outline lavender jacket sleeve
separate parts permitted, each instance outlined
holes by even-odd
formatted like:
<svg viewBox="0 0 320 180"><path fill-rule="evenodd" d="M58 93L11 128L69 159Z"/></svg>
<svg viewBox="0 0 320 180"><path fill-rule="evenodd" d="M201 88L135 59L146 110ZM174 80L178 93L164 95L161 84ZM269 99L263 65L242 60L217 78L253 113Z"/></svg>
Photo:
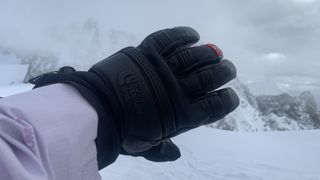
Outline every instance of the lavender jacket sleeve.
<svg viewBox="0 0 320 180"><path fill-rule="evenodd" d="M72 86L61 84L56 84L37 89L24 93L0 99L0 180L97 180L101 179L97 166L95 140L97 132L98 117L95 111L77 91Z"/></svg>

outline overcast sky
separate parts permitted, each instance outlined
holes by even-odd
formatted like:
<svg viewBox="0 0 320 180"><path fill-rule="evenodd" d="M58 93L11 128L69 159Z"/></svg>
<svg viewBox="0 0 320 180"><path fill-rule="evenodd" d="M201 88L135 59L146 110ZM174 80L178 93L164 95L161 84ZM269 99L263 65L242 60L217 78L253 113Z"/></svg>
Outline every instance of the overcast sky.
<svg viewBox="0 0 320 180"><path fill-rule="evenodd" d="M193 26L201 35L201 43L215 43L223 49L225 57L235 62L239 73L248 82L262 81L268 79L285 79L290 76L295 79L288 83L297 82L309 85L319 85L320 71L320 2L316 0L217 0L199 0L195 1L181 0L163 0L159 1L145 0L115 0L111 1L105 0L19 0L0 0L0 48L13 47L28 50L55 52L64 60L71 61L88 58L89 54L82 54L82 48L89 48L79 42L80 32L75 38L75 32L69 29L80 27L90 19L95 22L100 34L99 48L92 51L92 58L110 55L109 51L102 52L116 40L108 40L112 31L126 32L124 38L128 38L119 46L134 45L151 32L164 28L183 25ZM72 51L75 56L61 56ZM98 56L93 55L98 50Z"/></svg>

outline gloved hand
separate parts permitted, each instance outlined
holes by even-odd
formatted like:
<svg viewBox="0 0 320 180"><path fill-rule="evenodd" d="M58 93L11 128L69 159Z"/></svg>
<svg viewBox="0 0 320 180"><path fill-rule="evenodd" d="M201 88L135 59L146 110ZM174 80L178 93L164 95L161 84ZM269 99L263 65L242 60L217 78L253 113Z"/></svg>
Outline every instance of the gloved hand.
<svg viewBox="0 0 320 180"><path fill-rule="evenodd" d="M198 33L190 27L176 27L176 28L161 30L150 35L137 47L128 47L101 61L91 67L88 72L75 71L70 68L63 68L60 72L45 74L32 80L35 85L39 87L55 83L67 83L76 87L79 91L96 110L99 118L98 133L96 142L97 146L99 168L101 169L110 164L116 159L119 153L136 156L141 156L153 161L172 161L180 157L180 150L169 138L194 128L217 121L235 109L239 104L239 99L235 92L230 88L215 90L236 77L236 69L230 61L224 60L221 50L213 44L190 47L200 39Z"/></svg>

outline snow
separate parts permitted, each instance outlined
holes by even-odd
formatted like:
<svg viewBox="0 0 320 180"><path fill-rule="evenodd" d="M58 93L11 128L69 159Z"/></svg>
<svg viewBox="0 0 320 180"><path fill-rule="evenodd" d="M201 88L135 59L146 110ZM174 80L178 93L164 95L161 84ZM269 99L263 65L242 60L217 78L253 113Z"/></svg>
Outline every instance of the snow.
<svg viewBox="0 0 320 180"><path fill-rule="evenodd" d="M5 97L16 94L24 92L32 89L33 85L29 84L14 84L16 85L12 85L0 86L0 97Z"/></svg>
<svg viewBox="0 0 320 180"><path fill-rule="evenodd" d="M104 180L146 179L161 180L167 179L182 180L190 179L209 180L285 180L316 180L320 179L320 143L317 142L320 137L320 130L276 132L234 132L202 127L186 133L174 139L179 146L182 152L182 157L175 162L165 163L156 163L150 162L142 158L135 158L121 155L115 163L101 171Z"/></svg>
<svg viewBox="0 0 320 180"><path fill-rule="evenodd" d="M158 163L151 162L141 158L136 158L128 156L120 156L116 162L105 169L101 170L102 180L150 179L155 180L218 180L320 180L320 145L319 141L320 137L320 130L294 131L281 131L255 132L229 131L221 130L205 127L201 127L174 138L173 140L180 148L183 156L178 160L174 162ZM29 84L13 84L15 85L0 86L0 96L7 96L28 90L33 87Z"/></svg>
<svg viewBox="0 0 320 180"><path fill-rule="evenodd" d="M17 83L22 83L26 75L28 69L28 65L16 64L1 64L0 67L0 85L5 85ZM1 61L1 56L0 59Z"/></svg>
<svg viewBox="0 0 320 180"><path fill-rule="evenodd" d="M182 157L177 162L163 163L154 163L141 158L135 158L127 156L120 156L116 163L101 171L104 180L141 179L152 179L159 180L168 179L226 180L250 179L293 180L320 180L320 145L319 141L320 135L320 130L315 130L288 132L253 132L273 130L267 125L270 119L277 123L276 130L281 129L293 130L299 127L296 122L284 117L279 117L274 114L263 118L258 110L240 89L241 106L227 118L224 126L228 125L229 129L237 130L237 132L227 131L204 127L191 131L174 139L181 149ZM123 47L130 45L136 46L148 33L163 27L168 27L167 19L164 18L154 25L144 27L143 32L136 21L132 26L127 23L118 24L119 19L128 17L116 17L116 25L111 19L106 21L107 16L103 16L103 23L97 14L91 18L83 17L70 23L70 17L62 23L57 23L52 26L47 24L47 18L40 19L41 23L36 22L35 26L28 24L20 23L24 30L19 33L8 33L15 35L4 39L9 42L3 41L1 45L5 50L9 49L9 54L1 54L5 52L0 48L0 97L3 97L29 90L33 87L29 84L21 84L26 73L27 67L12 65L21 61L17 54L27 59L39 56L46 53L56 55L62 65L75 65L84 69L100 59L104 58ZM285 61L287 55L282 52L270 52L264 56L260 53L250 52L243 48L228 48L228 43L236 47L234 38L212 38L212 34L220 34L221 28L209 28L207 36L205 32L201 32L203 38L225 46L226 55L235 60L241 74L247 83L256 94L278 94L282 92L288 92L296 94L302 90L311 90L316 96L320 106L319 79L313 77L290 74L287 78L285 70L278 75L272 76L263 71L276 70L272 64ZM259 59L261 54L263 60L262 69L251 68L251 59ZM148 18L146 22L138 21L141 25L152 24L153 18ZM168 8L169 14L177 14L176 8ZM205 12L212 16L213 11L203 11L200 15L202 19ZM236 43L243 45L244 38L239 38ZM27 20L38 14L28 13ZM130 12L136 13L135 9L128 6ZM104 12L114 12L105 10L105 6L100 6ZM100 13L100 8L94 12ZM48 5L50 10L54 6ZM302 71L309 68L302 67ZM160 23L163 19L166 24ZM159 1L158 4L166 4ZM187 19L183 15L181 19ZM114 26L121 29L113 29ZM227 28L234 32L233 28ZM222 13L216 10L217 14Z"/></svg>
<svg viewBox="0 0 320 180"><path fill-rule="evenodd" d="M232 87L237 93L240 99L240 103L239 107L225 118L215 123L208 125L211 127L221 129L237 131L269 131L290 130L288 131L297 130L302 130L319 129L320 111L316 101L317 96L309 91L303 92L294 96L285 93L274 95L255 95L251 93L250 89L237 78L225 86Z"/></svg>
<svg viewBox="0 0 320 180"><path fill-rule="evenodd" d="M0 97L4 97L12 95L26 91L32 89L33 86L30 84L21 83L23 82L25 77L28 70L28 65L16 64L0 64ZM0 60L2 60L1 57L0 55Z"/></svg>

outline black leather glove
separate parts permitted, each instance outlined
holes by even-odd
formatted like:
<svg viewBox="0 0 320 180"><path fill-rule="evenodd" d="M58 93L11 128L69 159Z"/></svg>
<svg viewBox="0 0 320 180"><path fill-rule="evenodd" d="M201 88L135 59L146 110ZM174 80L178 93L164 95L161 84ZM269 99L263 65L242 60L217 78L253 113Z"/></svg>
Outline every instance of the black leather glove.
<svg viewBox="0 0 320 180"><path fill-rule="evenodd" d="M91 67L88 72L75 71L69 67L63 68L58 72L45 74L30 81L38 87L55 83L67 83L76 87L79 91L96 110L99 117L98 133L96 142L97 146L99 168L101 169L110 164L116 159L119 153L136 156L141 156L153 161L172 161L180 157L180 152L177 146L169 139L188 130L219 120L232 111L239 105L239 99L235 92L230 88L215 90L236 77L236 69L230 61L223 59L221 50L214 45L190 46L199 40L198 32L189 27L176 27L176 28L161 30L150 35L137 47L128 47L101 61Z"/></svg>

